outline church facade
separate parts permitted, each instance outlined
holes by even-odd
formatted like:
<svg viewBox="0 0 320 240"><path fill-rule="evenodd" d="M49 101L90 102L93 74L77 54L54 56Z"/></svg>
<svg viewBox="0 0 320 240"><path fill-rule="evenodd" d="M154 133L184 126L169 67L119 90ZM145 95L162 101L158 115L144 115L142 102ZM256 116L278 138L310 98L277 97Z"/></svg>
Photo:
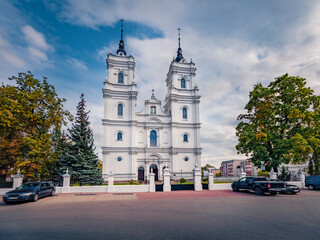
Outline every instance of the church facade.
<svg viewBox="0 0 320 240"><path fill-rule="evenodd" d="M143 111L136 112L136 103L138 94L134 71L135 67L135 60L133 56L127 56L121 30L121 39L116 54L109 53L106 60L108 73L104 83L103 93L104 103L104 115L102 121L104 135L102 148L103 164L102 171L104 176L111 174L129 174L133 180L147 180L152 169L155 174L156 180L161 179L164 167L169 167L173 173L190 172L197 166L201 166L200 129L199 110L200 97L198 88L195 82L195 64L184 59L180 45L180 35L177 56L170 64L165 82L167 90L164 105L157 99L152 90L152 96L145 102Z"/></svg>

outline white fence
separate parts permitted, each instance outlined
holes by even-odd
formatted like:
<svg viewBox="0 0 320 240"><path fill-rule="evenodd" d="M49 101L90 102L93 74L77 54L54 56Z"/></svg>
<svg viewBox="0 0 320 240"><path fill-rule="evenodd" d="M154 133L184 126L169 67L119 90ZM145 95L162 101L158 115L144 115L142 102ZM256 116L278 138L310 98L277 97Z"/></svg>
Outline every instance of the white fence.
<svg viewBox="0 0 320 240"><path fill-rule="evenodd" d="M143 185L114 185L114 175L108 175L108 185L96 186L70 186L70 176L67 172L63 177L63 187L56 187L56 193L106 193L137 192L154 192L155 190L154 174L150 174L149 184ZM238 179L238 177L222 177L214 178L212 173L209 176L209 183L208 190L227 190L231 189L231 183L214 183L214 181L224 181L229 182L234 181ZM194 185L194 189L197 191L202 190L201 177L200 169L195 168L193 175ZM171 185L172 175L169 169L165 169L166 174L163 175L164 179L164 183L163 188L164 191L171 191ZM13 188L0 188L0 195L2 195L18 186L22 184L23 176L19 175L14 176L14 181ZM296 185L301 188L305 187L304 186L304 176L300 178L303 181L290 181L286 183L291 184Z"/></svg>

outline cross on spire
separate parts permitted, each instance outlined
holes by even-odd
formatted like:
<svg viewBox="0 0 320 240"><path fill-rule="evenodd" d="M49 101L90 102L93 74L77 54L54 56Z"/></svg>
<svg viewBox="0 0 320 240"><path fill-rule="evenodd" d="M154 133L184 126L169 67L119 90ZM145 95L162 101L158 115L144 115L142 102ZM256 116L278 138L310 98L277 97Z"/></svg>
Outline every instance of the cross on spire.
<svg viewBox="0 0 320 240"><path fill-rule="evenodd" d="M123 19L119 20L121 21L121 38L119 44L119 49L117 51L117 55L123 56L122 55L126 56L125 45L123 39L123 24L124 20Z"/></svg>
<svg viewBox="0 0 320 240"><path fill-rule="evenodd" d="M124 20L123 19L119 20L121 21L121 41L123 41L123 24Z"/></svg>
<svg viewBox="0 0 320 240"><path fill-rule="evenodd" d="M179 36L178 40L179 44L179 49L180 47L180 32L181 28L176 29L178 30L178 36Z"/></svg>
<svg viewBox="0 0 320 240"><path fill-rule="evenodd" d="M184 59L182 53L182 51L180 43L180 34L181 28L176 29L178 30L178 44L177 57L175 59L176 62L179 62Z"/></svg>
<svg viewBox="0 0 320 240"><path fill-rule="evenodd" d="M154 89L152 89L152 96L154 96Z"/></svg>

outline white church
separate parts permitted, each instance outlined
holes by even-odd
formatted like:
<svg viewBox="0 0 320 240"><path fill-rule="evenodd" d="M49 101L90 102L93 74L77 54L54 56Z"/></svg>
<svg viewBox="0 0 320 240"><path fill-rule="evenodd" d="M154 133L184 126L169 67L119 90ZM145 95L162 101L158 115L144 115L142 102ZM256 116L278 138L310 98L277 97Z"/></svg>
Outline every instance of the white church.
<svg viewBox="0 0 320 240"><path fill-rule="evenodd" d="M201 166L200 128L199 111L200 96L198 87L195 82L195 63L186 61L182 54L182 50L180 46L180 32L179 36L179 44L177 55L170 64L166 80L167 93L163 105L155 96L153 90L150 99L146 100L143 111L136 112L136 104L138 93L135 78L135 60L132 55L127 56L123 39L123 27L121 27L121 39L116 54L109 53L106 60L108 73L104 83L103 93L104 103L104 115L102 122L104 134L102 150L103 160L103 176L110 174L129 174L133 180L148 180L151 169L155 174L155 181L162 179L163 169L167 166L173 173L190 172L197 166Z"/></svg>

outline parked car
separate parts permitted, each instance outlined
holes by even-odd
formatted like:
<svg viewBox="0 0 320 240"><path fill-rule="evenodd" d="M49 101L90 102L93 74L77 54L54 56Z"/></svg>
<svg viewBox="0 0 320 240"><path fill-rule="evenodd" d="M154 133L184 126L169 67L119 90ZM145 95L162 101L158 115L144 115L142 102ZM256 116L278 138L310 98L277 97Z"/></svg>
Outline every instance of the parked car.
<svg viewBox="0 0 320 240"><path fill-rule="evenodd" d="M320 189L320 176L306 176L305 181L305 187L308 187L309 191L310 190Z"/></svg>
<svg viewBox="0 0 320 240"><path fill-rule="evenodd" d="M3 197L3 201L6 203L13 202L28 201L32 201L36 202L40 198L48 196L53 196L55 193L55 187L53 183L49 182L30 182L22 185L18 187L14 190L7 192Z"/></svg>
<svg viewBox="0 0 320 240"><path fill-rule="evenodd" d="M293 194L299 193L300 192L300 188L298 186L291 184L289 184L285 183L286 188L284 192L280 192L282 193Z"/></svg>
<svg viewBox="0 0 320 240"><path fill-rule="evenodd" d="M278 181L269 181L264 177L244 177L239 180L232 183L232 190L236 192L240 190L252 190L258 195L264 195L265 193L269 193L272 195L276 195L277 193L285 190L285 186L284 182Z"/></svg>
<svg viewBox="0 0 320 240"><path fill-rule="evenodd" d="M289 184L280 180L276 179L271 179L268 181L280 182L285 184L285 189L279 193L286 194L295 194L299 192L300 192L300 188L298 186L291 184Z"/></svg>

